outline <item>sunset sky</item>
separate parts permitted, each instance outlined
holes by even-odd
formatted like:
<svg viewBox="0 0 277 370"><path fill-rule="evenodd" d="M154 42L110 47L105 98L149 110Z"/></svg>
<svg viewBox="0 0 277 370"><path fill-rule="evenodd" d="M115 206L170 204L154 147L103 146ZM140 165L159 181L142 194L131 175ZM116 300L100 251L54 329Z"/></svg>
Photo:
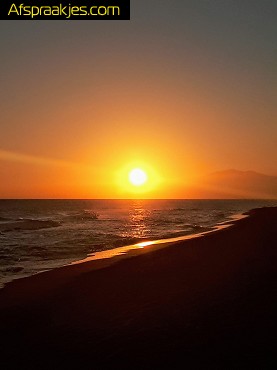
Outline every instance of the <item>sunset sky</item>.
<svg viewBox="0 0 277 370"><path fill-rule="evenodd" d="M0 26L1 69L0 108L1 113L0 134L0 198L127 198L135 196L158 198L186 198L184 189L197 177L211 172L234 168L240 170L253 170L270 175L277 175L276 66L277 0L131 0L131 21L1 21ZM133 168L142 168L150 178L147 186L140 192L128 182L127 174Z"/></svg>

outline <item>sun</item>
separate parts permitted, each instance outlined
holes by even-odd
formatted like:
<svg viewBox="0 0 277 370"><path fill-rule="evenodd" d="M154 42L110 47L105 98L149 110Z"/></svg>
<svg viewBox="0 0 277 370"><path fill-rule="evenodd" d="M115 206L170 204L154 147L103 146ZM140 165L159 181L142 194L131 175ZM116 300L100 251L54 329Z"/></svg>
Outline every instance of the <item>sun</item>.
<svg viewBox="0 0 277 370"><path fill-rule="evenodd" d="M131 184L138 187L141 186L147 182L148 178L146 172L139 168L133 168L129 173L129 180Z"/></svg>
<svg viewBox="0 0 277 370"><path fill-rule="evenodd" d="M131 162L127 163L120 168L114 173L115 177L115 183L117 186L118 198L123 199L127 199L131 198L138 199L144 199L148 198L152 196L156 196L158 189L157 189L162 183L161 177L153 166L149 164L143 160L134 160ZM155 190L155 194L153 193Z"/></svg>

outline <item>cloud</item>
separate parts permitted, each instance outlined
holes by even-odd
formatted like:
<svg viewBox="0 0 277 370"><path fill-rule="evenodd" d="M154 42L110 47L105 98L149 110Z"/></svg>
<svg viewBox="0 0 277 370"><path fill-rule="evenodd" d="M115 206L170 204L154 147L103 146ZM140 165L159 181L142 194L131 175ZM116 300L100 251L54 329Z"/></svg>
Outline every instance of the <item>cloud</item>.
<svg viewBox="0 0 277 370"><path fill-rule="evenodd" d="M0 149L0 158L1 160L14 162L19 162L27 164L33 164L41 166L56 166L69 167L76 166L80 167L81 166L87 167L89 166L83 164L57 159L44 157L25 154L17 152Z"/></svg>

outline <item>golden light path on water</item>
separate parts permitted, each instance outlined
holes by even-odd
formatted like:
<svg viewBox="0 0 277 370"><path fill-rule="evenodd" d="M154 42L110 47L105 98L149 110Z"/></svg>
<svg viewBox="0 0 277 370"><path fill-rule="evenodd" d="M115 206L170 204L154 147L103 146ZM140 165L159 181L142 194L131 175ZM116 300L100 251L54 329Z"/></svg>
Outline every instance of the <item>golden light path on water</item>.
<svg viewBox="0 0 277 370"><path fill-rule="evenodd" d="M241 214L230 216L230 220L215 225L213 229L211 230L199 233L176 237L171 238L154 240L141 242L130 245L125 246L107 250L97 252L90 254L85 258L81 260L75 261L69 264L72 265L79 264L91 261L110 259L114 257L122 256L127 255L128 252L144 249L146 252L146 247L155 247L162 248L167 246L167 244L190 239L196 238L225 229L233 225L234 222L247 217L249 215ZM136 235L141 235L144 233L138 232L140 233L135 232Z"/></svg>

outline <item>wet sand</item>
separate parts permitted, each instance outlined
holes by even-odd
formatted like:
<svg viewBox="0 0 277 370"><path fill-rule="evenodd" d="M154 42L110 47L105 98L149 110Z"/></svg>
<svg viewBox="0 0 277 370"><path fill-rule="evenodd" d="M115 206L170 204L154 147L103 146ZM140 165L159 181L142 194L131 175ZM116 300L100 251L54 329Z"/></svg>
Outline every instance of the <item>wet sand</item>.
<svg viewBox="0 0 277 370"><path fill-rule="evenodd" d="M121 257L111 264L109 260L88 262L61 268L8 284L0 293L1 362L4 369L55 369L61 368L124 369L275 369L277 365L276 354L277 234L277 208L264 208L250 212L250 217L235 222L233 226L201 237L170 244L167 248L146 250L142 249Z"/></svg>

